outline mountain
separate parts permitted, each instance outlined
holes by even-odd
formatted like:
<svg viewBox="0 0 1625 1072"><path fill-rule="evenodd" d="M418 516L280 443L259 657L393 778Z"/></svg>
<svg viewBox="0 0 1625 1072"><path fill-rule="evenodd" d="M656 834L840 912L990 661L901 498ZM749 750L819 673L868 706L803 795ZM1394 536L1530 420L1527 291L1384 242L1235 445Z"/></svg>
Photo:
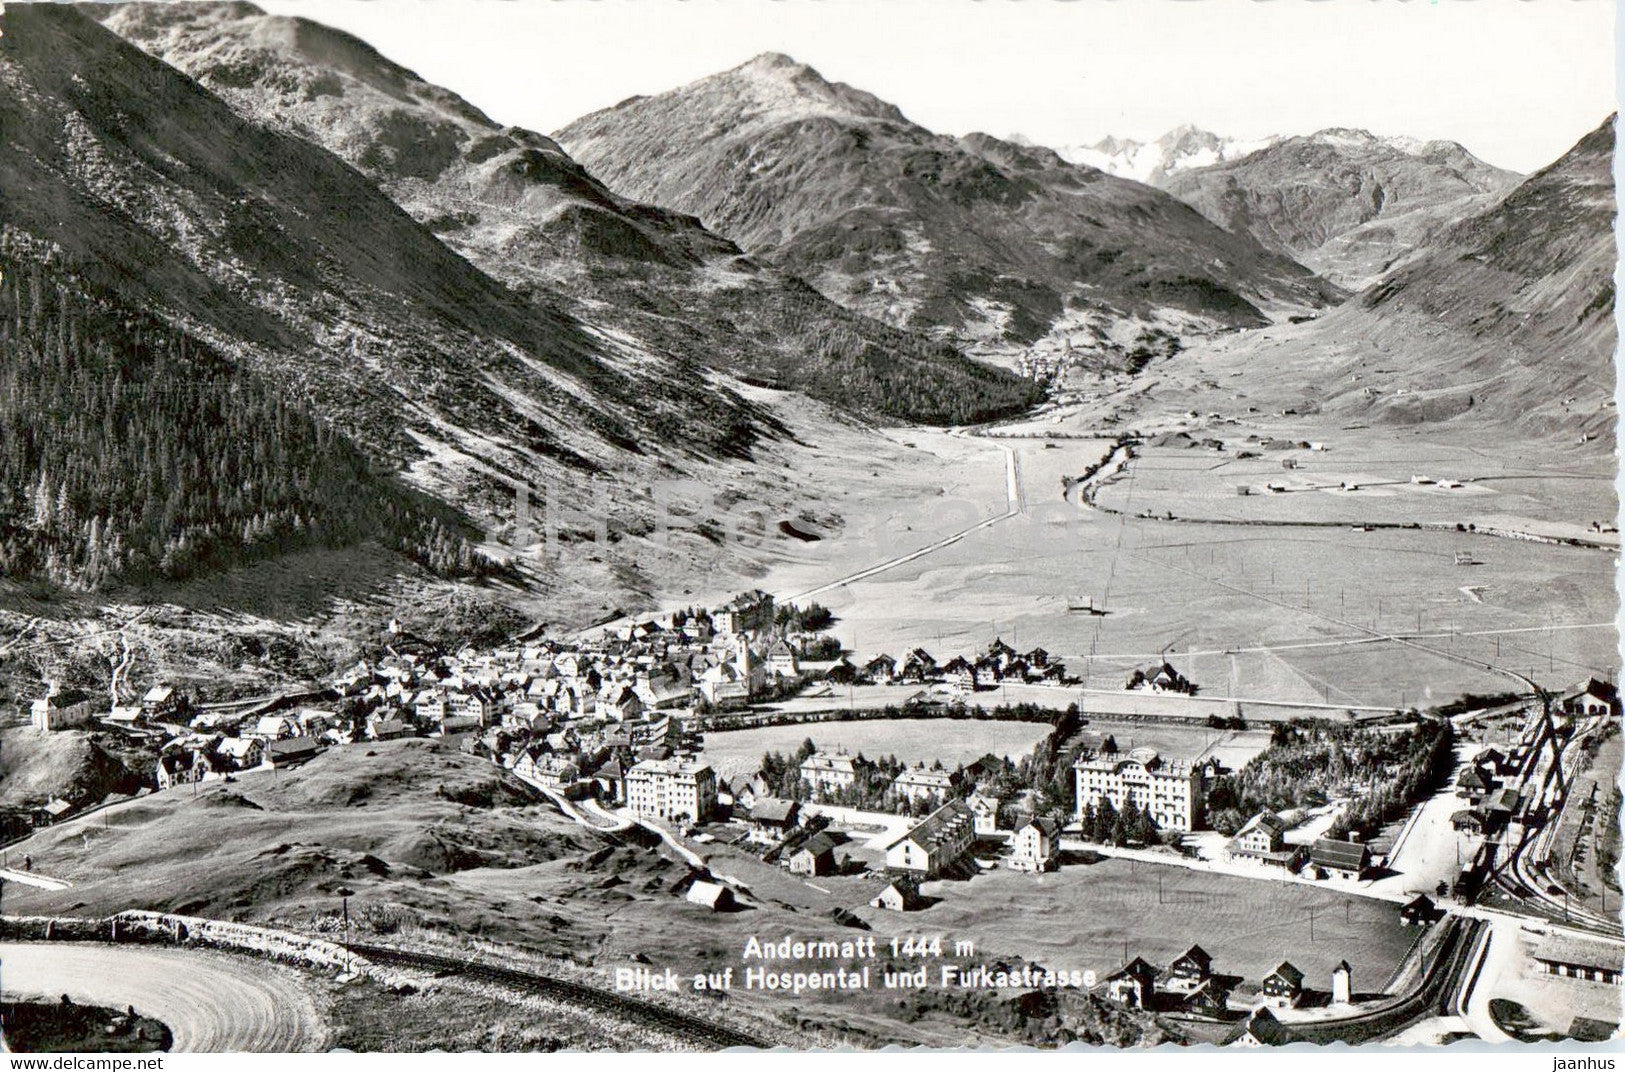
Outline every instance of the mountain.
<svg viewBox="0 0 1625 1072"><path fill-rule="evenodd" d="M441 241L488 274L526 293L545 294L584 321L701 366L721 369L754 383L796 389L864 415L942 423L978 420L1018 410L1034 401L1031 386L966 359L949 346L852 314L793 277L751 257L689 216L619 197L543 134L498 124L450 91L429 84L354 37L306 19L270 16L248 3L107 5L88 9L118 34L196 79L250 121L320 145L362 172Z"/></svg>
<svg viewBox="0 0 1625 1072"><path fill-rule="evenodd" d="M1366 131L1335 128L1304 136L1284 138L1239 158L1164 172L1156 183L1227 229L1251 235L1267 248L1293 258L1343 286L1357 289L1369 284L1411 252L1429 245L1441 229L1488 206L1516 184L1520 176L1484 163L1455 142L1378 137Z"/></svg>
<svg viewBox="0 0 1625 1072"><path fill-rule="evenodd" d="M1109 136L1091 145L1064 145L1055 147L1055 151L1068 162L1094 167L1113 175L1164 188L1166 179L1177 173L1236 160L1271 144L1278 139L1272 137L1248 140L1223 137L1190 125L1181 125L1149 143Z"/></svg>
<svg viewBox="0 0 1625 1072"><path fill-rule="evenodd" d="M1504 436L1509 428L1531 436L1577 434L1611 444L1614 433L1614 350L1615 197L1612 168L1615 119L1611 117L1553 164L1526 179L1497 203L1441 231L1427 249L1315 325L1329 351L1338 347L1351 356L1333 373L1331 399L1336 408L1392 421L1421 421L1465 417L1492 421Z"/></svg>
<svg viewBox="0 0 1625 1072"><path fill-rule="evenodd" d="M583 496L597 475L745 458L764 435L778 434L772 417L691 365L561 312L562 299L537 286L521 293L473 267L340 159L304 140L249 123L207 90L67 6L12 4L0 16L0 190L0 229L8 287L7 369L33 368L6 396L6 420L30 420L24 434L8 440L6 502L38 504L37 524L23 533L8 516L12 558L85 586L114 554L90 555L91 524L116 526L133 561L138 539L159 541L147 556L164 574L163 559L231 564L255 538L290 528L343 541L371 532L400 544L361 503L387 484L421 505L425 490L480 520L513 503L512 482L523 480ZM207 415L244 439L228 453L208 430L186 427ZM87 397L84 414L29 410ZM166 385L141 395L130 388L160 371ZM56 493L46 516L38 484L47 476ZM83 540L83 559L64 562L64 548Z"/></svg>
<svg viewBox="0 0 1625 1072"><path fill-rule="evenodd" d="M578 120L553 135L574 157L616 191L692 214L748 251L804 278L842 305L902 326L941 329L963 336L1029 341L1094 312L1127 318L1175 315L1217 328L1265 324L1267 309L1321 307L1341 295L1296 263L1215 226L1182 203L1148 187L1067 163L1052 152L978 134L957 139L935 134L909 121L895 106L859 89L828 81L811 68L783 55L770 54L655 97L636 97Z"/></svg>

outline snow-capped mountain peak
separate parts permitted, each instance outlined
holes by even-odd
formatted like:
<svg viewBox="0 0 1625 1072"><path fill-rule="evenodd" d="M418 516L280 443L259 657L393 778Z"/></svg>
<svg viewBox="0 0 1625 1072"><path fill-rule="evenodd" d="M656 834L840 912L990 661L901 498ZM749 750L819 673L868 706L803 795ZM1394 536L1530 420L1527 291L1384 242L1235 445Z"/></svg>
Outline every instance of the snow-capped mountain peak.
<svg viewBox="0 0 1625 1072"><path fill-rule="evenodd" d="M1109 136L1089 145L1080 144L1056 146L1057 154L1070 162L1094 167L1111 174L1155 185L1169 174L1237 159L1273 143L1277 138L1251 139L1226 138L1187 124L1174 128L1152 142Z"/></svg>

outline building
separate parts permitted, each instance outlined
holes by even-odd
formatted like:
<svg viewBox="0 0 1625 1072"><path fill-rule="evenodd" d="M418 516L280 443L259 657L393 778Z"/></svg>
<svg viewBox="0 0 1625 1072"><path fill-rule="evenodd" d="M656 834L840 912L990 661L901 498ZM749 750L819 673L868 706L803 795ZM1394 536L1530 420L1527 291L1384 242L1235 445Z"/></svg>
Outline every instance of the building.
<svg viewBox="0 0 1625 1072"><path fill-rule="evenodd" d="M1282 851L1286 826L1280 817L1270 812L1261 812L1248 821L1231 841L1230 851L1237 855L1265 857Z"/></svg>
<svg viewBox="0 0 1625 1072"><path fill-rule="evenodd" d="M1212 957L1198 945L1194 945L1170 963L1167 973L1168 978L1167 983L1169 989L1178 992L1189 993L1213 976Z"/></svg>
<svg viewBox="0 0 1625 1072"><path fill-rule="evenodd" d="M1244 1029L1231 1045L1246 1047L1278 1046L1290 1044L1293 1040L1289 1031L1274 1015L1269 1008L1261 1006L1253 1013Z"/></svg>
<svg viewBox="0 0 1625 1072"><path fill-rule="evenodd" d="M772 645L766 654L765 663L767 672L778 678L793 680L800 678L800 670L794 651L788 643L781 639Z"/></svg>
<svg viewBox="0 0 1625 1072"><path fill-rule="evenodd" d="M1147 1008L1154 1000L1157 969L1142 958L1136 957L1128 963L1107 977L1102 983L1107 997L1114 1001L1132 1008Z"/></svg>
<svg viewBox="0 0 1625 1072"><path fill-rule="evenodd" d="M158 789L163 790L174 786L201 782L214 768L206 754L200 751L166 753L159 758L155 772Z"/></svg>
<svg viewBox="0 0 1625 1072"><path fill-rule="evenodd" d="M1137 748L1128 753L1085 751L1075 764L1077 816L1081 820L1087 807L1099 808L1108 800L1119 813L1131 808L1145 808L1160 830L1195 830L1202 820L1210 766L1206 763L1164 758L1151 748Z"/></svg>
<svg viewBox="0 0 1625 1072"><path fill-rule="evenodd" d="M1030 820L1018 828L1012 838L1012 853L1008 865L1014 869L1035 872L1043 872L1055 868L1059 855L1059 826L1052 818L1036 818Z"/></svg>
<svg viewBox="0 0 1625 1072"><path fill-rule="evenodd" d="M1309 855L1311 864L1331 876L1354 880L1362 878L1370 865L1370 852L1366 845L1356 842L1330 838L1319 838L1312 844Z"/></svg>
<svg viewBox="0 0 1625 1072"><path fill-rule="evenodd" d="M174 714L178 705L178 700L173 687L167 684L155 684L142 696L140 707L147 718L158 719Z"/></svg>
<svg viewBox="0 0 1625 1072"><path fill-rule="evenodd" d="M690 903L702 905L714 911L726 911L732 909L736 903L732 892L729 888L718 883L696 880L690 887L684 898Z"/></svg>
<svg viewBox="0 0 1625 1072"><path fill-rule="evenodd" d="M89 702L62 704L57 696L53 695L33 700L30 711L30 723L33 728L40 731L58 731L92 723L95 711Z"/></svg>
<svg viewBox="0 0 1625 1072"><path fill-rule="evenodd" d="M975 831L978 836L989 836L997 833L998 812L1002 802L999 798L985 793L974 793L966 799L965 803L972 811L975 821Z"/></svg>
<svg viewBox="0 0 1625 1072"><path fill-rule="evenodd" d="M1405 926L1424 926L1433 922L1442 915L1431 899L1424 894L1420 894L1399 910L1400 922Z"/></svg>
<svg viewBox="0 0 1625 1072"><path fill-rule="evenodd" d="M1467 799L1470 804L1478 804L1493 788L1493 778L1475 765L1464 770L1457 780L1457 795Z"/></svg>
<svg viewBox="0 0 1625 1072"><path fill-rule="evenodd" d="M1621 702L1618 688L1611 683L1591 678L1574 692L1564 697L1561 702L1562 710L1572 716L1604 716L1619 717L1621 710Z"/></svg>
<svg viewBox="0 0 1625 1072"><path fill-rule="evenodd" d="M899 797L913 803L923 800L944 800L957 790L960 779L956 773L940 769L927 769L923 764L903 769L893 781L891 790Z"/></svg>
<svg viewBox="0 0 1625 1072"><path fill-rule="evenodd" d="M260 766L264 758L264 744L260 739L249 737L224 738L216 750L227 770L246 770Z"/></svg>
<svg viewBox="0 0 1625 1072"><path fill-rule="evenodd" d="M886 866L890 870L924 878L934 878L960 861L970 853L975 841L974 816L962 802L952 801L935 810L912 829L885 849Z"/></svg>
<svg viewBox="0 0 1625 1072"><path fill-rule="evenodd" d="M773 626L775 606L773 596L759 590L754 590L742 594L711 614L712 625L718 634L742 633L754 630L764 630Z"/></svg>
<svg viewBox="0 0 1625 1072"><path fill-rule="evenodd" d="M645 760L638 763L627 772L625 781L627 804L636 813L648 817L671 820L684 819L698 821L707 818L715 808L717 800L717 784L714 772L706 762L690 758L676 758L661 760Z"/></svg>
<svg viewBox="0 0 1625 1072"><path fill-rule="evenodd" d="M1260 992L1265 1005L1280 1009L1296 1007L1303 998L1303 973L1289 962L1284 961L1262 980Z"/></svg>
<svg viewBox="0 0 1625 1072"><path fill-rule="evenodd" d="M1225 979L1218 976L1211 976L1202 982L1178 1001L1177 1007L1185 1014L1215 1020L1225 1018L1229 1010L1230 990Z"/></svg>
<svg viewBox="0 0 1625 1072"><path fill-rule="evenodd" d="M836 869L836 862L834 853L835 843L827 834L819 833L810 838L790 856L788 863L790 873L807 876L818 876L832 874Z"/></svg>
<svg viewBox="0 0 1625 1072"><path fill-rule="evenodd" d="M799 803L793 800L769 797L757 800L749 809L750 839L772 843L782 840L788 832L796 827L799 817Z"/></svg>
<svg viewBox="0 0 1625 1072"><path fill-rule="evenodd" d="M907 879L900 878L891 882L870 901L871 906L880 909L895 911L913 911L921 905L917 887Z"/></svg>
<svg viewBox="0 0 1625 1072"><path fill-rule="evenodd" d="M313 738L304 736L269 742L265 747L265 758L274 767L285 767L304 763L316 757L323 750L320 742Z"/></svg>
<svg viewBox="0 0 1625 1072"><path fill-rule="evenodd" d="M1342 960L1333 968L1332 975L1331 1000L1333 1004L1349 1004L1352 1000L1352 968L1346 960Z"/></svg>
<svg viewBox="0 0 1625 1072"><path fill-rule="evenodd" d="M868 765L867 761L844 753L816 752L802 762L800 767L802 779L818 793L832 793L847 789L855 784L859 769Z"/></svg>
<svg viewBox="0 0 1625 1072"><path fill-rule="evenodd" d="M1552 936L1541 941L1531 955L1541 972L1547 975L1577 980L1617 986L1621 984L1622 966L1620 957L1603 946L1562 937Z"/></svg>

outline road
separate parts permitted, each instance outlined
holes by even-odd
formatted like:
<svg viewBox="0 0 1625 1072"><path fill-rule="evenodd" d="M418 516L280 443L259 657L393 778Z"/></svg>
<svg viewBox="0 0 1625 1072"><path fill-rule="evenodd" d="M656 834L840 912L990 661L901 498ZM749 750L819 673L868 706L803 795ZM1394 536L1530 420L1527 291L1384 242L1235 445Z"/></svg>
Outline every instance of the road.
<svg viewBox="0 0 1625 1072"><path fill-rule="evenodd" d="M56 942L46 944L0 943L0 957L7 996L29 995L53 998L66 994L79 1002L121 1009L133 1005L138 1013L162 1021L172 1033L175 1052L311 1052L326 1049L329 1043L322 1017L298 973L271 963L203 951Z"/></svg>

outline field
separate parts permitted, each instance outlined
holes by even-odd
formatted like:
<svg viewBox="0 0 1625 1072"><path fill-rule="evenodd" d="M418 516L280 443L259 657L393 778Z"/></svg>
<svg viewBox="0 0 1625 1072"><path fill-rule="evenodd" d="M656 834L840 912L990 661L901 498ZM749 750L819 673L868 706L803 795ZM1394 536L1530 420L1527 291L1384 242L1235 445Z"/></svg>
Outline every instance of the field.
<svg viewBox="0 0 1625 1072"><path fill-rule="evenodd" d="M1209 696L1384 709L1446 702L1464 692L1504 691L1512 680L1461 660L1493 662L1559 687L1591 674L1609 675L1616 662L1611 556L1603 551L1431 530L1374 530L1200 524L1103 513L1062 500L1061 476L1078 473L1101 453L1096 441L1063 441L1055 450L1028 439L1010 443L1019 457L1024 513L973 532L932 552L817 595L839 618L834 633L861 658L923 646L940 660L979 650L999 636L1021 649L1041 644L1096 688L1120 688L1129 671L1168 657ZM930 542L920 530L930 521L930 535L998 515L1006 506L1003 453L996 444L943 437L984 479L963 481L964 500L933 494L930 514L896 504L776 565L759 583L780 594L803 591ZM1481 496L1490 516L1524 507ZM1458 566L1454 554L1467 547L1476 565ZM1108 613L1100 617L1068 608L1090 603ZM1150 497L1136 508L1162 508ZM1396 448L1392 465L1408 457Z"/></svg>
<svg viewBox="0 0 1625 1072"><path fill-rule="evenodd" d="M1269 729L1219 730L1198 724L1190 726L1164 723L1126 722L1117 723L1093 718L1085 729L1089 735L1110 735L1122 751L1138 747L1152 747L1165 756L1194 759L1216 758L1227 768L1239 768L1267 747L1270 737Z"/></svg>
<svg viewBox="0 0 1625 1072"><path fill-rule="evenodd" d="M1124 953L1164 965L1194 943L1213 955L1216 970L1255 983L1285 958L1305 972L1307 986L1326 991L1332 966L1344 958L1353 966L1357 992L1380 990L1416 935L1400 926L1393 905L1320 890L1302 884L1273 882L1109 858L1093 865L1069 865L1057 873L1037 876L1001 869L966 882L926 884L926 892L942 899L919 916L899 918L876 912L873 924L880 933L932 933L951 939L974 939L983 956L1016 955L1050 966L1093 970L1103 976L1124 963Z"/></svg>
<svg viewBox="0 0 1625 1072"><path fill-rule="evenodd" d="M724 778L754 772L764 752L792 753L808 737L824 750L843 749L873 758L890 754L907 763L940 761L949 768L973 761L988 753L1017 760L1028 753L1052 729L1047 723L961 719L880 719L777 726L706 733L703 754Z"/></svg>

